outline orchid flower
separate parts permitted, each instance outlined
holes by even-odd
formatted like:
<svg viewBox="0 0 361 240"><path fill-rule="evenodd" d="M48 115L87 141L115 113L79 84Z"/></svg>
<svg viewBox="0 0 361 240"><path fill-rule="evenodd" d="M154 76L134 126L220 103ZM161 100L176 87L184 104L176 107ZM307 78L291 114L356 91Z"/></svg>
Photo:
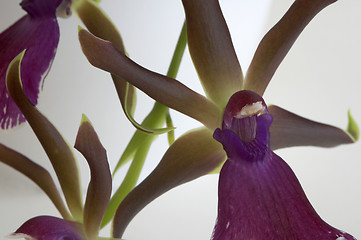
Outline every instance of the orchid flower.
<svg viewBox="0 0 361 240"><path fill-rule="evenodd" d="M270 148L270 127L273 120L261 96L251 91L241 91L234 94L230 99L224 113L222 128L218 128L214 133L214 138L221 143L229 158L224 164L220 173L219 180L218 216L212 239L217 240L258 239L306 239L355 240L352 236L330 226L320 218L309 202L301 186L291 168L278 156Z"/></svg>
<svg viewBox="0 0 361 240"><path fill-rule="evenodd" d="M63 218L48 216L40 216L32 218L23 224L12 236L21 238L42 240L55 239L72 239L76 240L97 239L102 219L111 194L112 182L106 152L99 140L97 135L90 122L84 115L79 129L74 147L84 156L90 168L91 176L84 206L82 200L82 194L80 188L80 181L77 164L72 150L54 126L36 108L28 99L22 87L21 78L21 62L26 52L21 52L9 65L6 76L6 86L9 93L29 123L48 156L55 171L66 201L66 205L48 171L23 155L5 146L0 143L0 161L12 167L32 180L45 192L58 210Z"/></svg>
<svg viewBox="0 0 361 240"><path fill-rule="evenodd" d="M24 89L26 95L35 106L38 100L39 91L54 59L59 39L59 28L56 16L67 17L71 14L70 5L71 7L71 0L22 0L20 5L28 13L20 19L6 30L0 34L0 107L3 111L0 111L0 124L2 129L13 127L25 121L25 118L12 99L7 91L5 84L5 76L9 63L20 53L25 49L28 49L24 58L23 65L21 69L23 77L22 82Z"/></svg>
<svg viewBox="0 0 361 240"><path fill-rule="evenodd" d="M22 0L20 6L28 13L0 34L0 108L4 110L0 112L0 125L2 129L7 129L25 122L25 118L12 99L7 91L5 84L5 76L9 63L20 53L25 49L27 50L21 70L23 75L22 82L26 95L33 104L37 105L39 92L49 71L55 56L60 36L59 28L57 17L67 18L71 15L72 9L76 11L90 5L94 7L90 9L91 12L86 15L80 15L81 21L89 21L100 10L94 2L100 2L93 0Z"/></svg>
<svg viewBox="0 0 361 240"><path fill-rule="evenodd" d="M132 84L157 101L186 115L201 122L205 127L192 130L180 137L171 145L154 171L129 194L118 207L113 223L114 237L121 237L128 224L137 213L150 202L167 191L179 185L209 173L217 171L226 158L221 145L212 138L213 132L222 125L222 115L227 103L232 95L239 90L250 90L262 96L266 88L278 67L302 31L313 18L323 9L335 0L297 0L282 18L264 37L259 45L245 77L244 77L236 56L228 29L217 0L183 0L187 25L187 34L190 53L206 95L206 97L195 92L176 80L150 71L135 63L111 43L98 38L84 30L79 30L79 38L84 54L92 65L109 72ZM351 117L349 119L349 128L345 131L335 127L306 119L277 106L268 106L268 111L273 117L273 123L270 128L269 143L269 148L273 150L286 147L297 146L307 146L332 147L342 144L354 142L358 137L358 130Z"/></svg>

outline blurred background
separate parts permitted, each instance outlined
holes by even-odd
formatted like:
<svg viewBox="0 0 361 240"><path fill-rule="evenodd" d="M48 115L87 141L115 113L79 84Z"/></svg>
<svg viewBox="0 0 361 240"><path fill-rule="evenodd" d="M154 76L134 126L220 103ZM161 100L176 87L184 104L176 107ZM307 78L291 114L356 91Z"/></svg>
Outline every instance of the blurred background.
<svg viewBox="0 0 361 240"><path fill-rule="evenodd" d="M361 126L361 41L360 16L361 1L357 0L337 1L321 12L303 32L277 71L264 96L267 103L276 104L307 118L345 128L347 124L347 112L350 108L354 117ZM109 74L91 66L82 54L77 37L77 27L81 23L74 14L70 19L59 19L61 36L56 57L40 96L38 107L54 124L72 146L74 143L82 112L88 116L108 153L108 157L112 170L135 130L124 116ZM331 149L324 149L312 147L298 147L280 150L276 152L290 165L299 179L309 199L322 218L331 225L348 232L361 239L361 142L342 146ZM166 74L184 18L181 1L169 0L103 0L100 5L115 23L122 35L127 52L134 61L153 71ZM135 217L124 235L124 239L209 239L215 223L217 207L217 189L218 175L210 175L176 188L156 200ZM280 18L294 1L288 0L279 1L269 0L219 0L228 24L240 63L245 72L262 37ZM33 183L12 169L0 163L0 238L10 234L29 218L40 215L59 215L44 193ZM48 159L28 124L26 123L14 129L0 132L0 142L20 152L53 172ZM177 79L197 92L203 93L187 49L186 50ZM4 30L25 13L14 0L2 0L0 10L0 31ZM140 179L147 176L157 164L167 148L166 135L160 135L151 149ZM182 114L172 111L177 137L200 124ZM153 106L153 101L143 93L139 92L136 119L141 122ZM84 195L89 179L88 167L81 155L76 152L81 172ZM126 171L126 167L116 176L114 186L119 185ZM108 235L109 229L104 229L104 235Z"/></svg>

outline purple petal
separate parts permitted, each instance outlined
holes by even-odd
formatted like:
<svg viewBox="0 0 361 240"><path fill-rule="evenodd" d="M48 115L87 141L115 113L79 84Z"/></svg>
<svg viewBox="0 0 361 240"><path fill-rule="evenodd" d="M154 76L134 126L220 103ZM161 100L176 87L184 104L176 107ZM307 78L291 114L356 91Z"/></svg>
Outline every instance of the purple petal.
<svg viewBox="0 0 361 240"><path fill-rule="evenodd" d="M22 225L15 233L10 236L15 237L30 239L43 240L58 240L62 239L71 240L84 240L86 239L81 229L81 224L74 222L68 221L58 218L50 216L39 216L29 220Z"/></svg>
<svg viewBox="0 0 361 240"><path fill-rule="evenodd" d="M227 154L228 158L221 170L219 180L219 197L217 222L212 236L212 240L227 240L250 239L258 240L269 239L320 239L325 240L354 239L352 236L330 226L321 219L311 205L293 171L280 157L273 153L269 147L270 135L269 129L273 120L272 116L265 110L262 115L251 115L239 118L239 114L234 115L231 125L223 124L224 130L217 129L214 134L214 138L222 144ZM247 98L249 94L247 91L241 91L232 97L226 108L225 116L227 116L228 105L232 106L238 102L238 97ZM255 134L248 134L254 130ZM245 107L251 106L248 102Z"/></svg>
<svg viewBox="0 0 361 240"><path fill-rule="evenodd" d="M329 240L343 239L355 239L350 235L334 228L323 221L318 215L309 202L299 182L291 169L283 160L264 145L258 146L254 143L246 143L241 141L236 134L228 130L215 132L217 137L225 147L238 150L243 149L243 151L233 151L232 157L226 161L221 171L219 181L219 197L218 216L212 239L216 240L243 239L254 239L258 240L269 239L316 239Z"/></svg>
<svg viewBox="0 0 361 240"><path fill-rule="evenodd" d="M22 1L22 7L30 13L23 17L10 27L0 34L0 124L2 129L13 127L25 121L25 119L16 105L7 92L5 84L5 79L6 71L10 62L21 52L25 49L27 50L22 62L21 70L22 80L22 84L26 95L33 104L36 105L39 92L43 81L49 69L54 58L59 38L59 28L55 17L56 3L60 0L55 1L43 0L39 0L34 2L32 1ZM52 9L52 14L48 13Z"/></svg>

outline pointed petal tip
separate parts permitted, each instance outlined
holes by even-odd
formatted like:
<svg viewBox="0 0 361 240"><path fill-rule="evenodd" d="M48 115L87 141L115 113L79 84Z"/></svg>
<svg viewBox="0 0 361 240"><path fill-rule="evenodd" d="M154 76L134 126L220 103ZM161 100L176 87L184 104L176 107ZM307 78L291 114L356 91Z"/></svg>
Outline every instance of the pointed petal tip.
<svg viewBox="0 0 361 240"><path fill-rule="evenodd" d="M11 90L18 85L23 90L23 86L20 75L20 66L26 51L25 49L17 55L14 59L12 59L7 68L4 80L5 88L4 90L5 92L4 96L1 96L0 102L0 106L4 107L3 113L0 113L0 118L1 128L5 130L6 129L12 128L26 121L26 120L21 111L17 106L17 105L14 101L14 96L11 94ZM9 94L8 96L7 91Z"/></svg>
<svg viewBox="0 0 361 240"><path fill-rule="evenodd" d="M349 108L348 113L348 120L347 133L351 136L355 143L356 142L359 140L360 132L357 122L356 122L351 113L351 111Z"/></svg>
<svg viewBox="0 0 361 240"><path fill-rule="evenodd" d="M90 121L87 116L83 113L82 115L81 124L86 123L90 123Z"/></svg>
<svg viewBox="0 0 361 240"><path fill-rule="evenodd" d="M21 78L20 73L20 69L21 63L25 54L26 50L25 48L24 50L17 55L10 63L7 69L5 77L6 81L6 87L9 92L9 82L14 78L18 78L19 80L20 85L22 86ZM17 77L18 76L20 77Z"/></svg>
<svg viewBox="0 0 361 240"><path fill-rule="evenodd" d="M85 30L82 26L78 25L78 33L83 30Z"/></svg>

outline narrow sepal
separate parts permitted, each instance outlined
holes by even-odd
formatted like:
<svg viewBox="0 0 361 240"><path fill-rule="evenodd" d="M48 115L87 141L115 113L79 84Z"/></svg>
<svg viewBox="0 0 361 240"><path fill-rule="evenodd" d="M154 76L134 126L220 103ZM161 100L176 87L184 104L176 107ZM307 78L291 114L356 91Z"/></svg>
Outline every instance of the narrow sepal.
<svg viewBox="0 0 361 240"><path fill-rule="evenodd" d="M336 127L321 123L316 122L299 116L275 105L273 105L268 107L269 111L274 117L274 121L270 128L271 136L270 144L272 150L295 146L309 146L328 147L332 147L343 144L352 143L355 141L350 134L343 130Z"/></svg>
<svg viewBox="0 0 361 240"><path fill-rule="evenodd" d="M44 116L43 116L24 94L21 82L20 69L21 61L26 51L22 51L9 65L6 76L6 86L8 91L13 99L26 118L48 156L53 166L58 178L70 211L76 220L80 220L82 217L82 203L78 168L72 150L52 123Z"/></svg>
<svg viewBox="0 0 361 240"><path fill-rule="evenodd" d="M81 224L74 222L68 221L58 218L50 216L39 216L31 219L26 222L14 233L10 236L13 238L20 238L42 240L59 240L57 239L85 240L87 239L83 233Z"/></svg>
<svg viewBox="0 0 361 240"><path fill-rule="evenodd" d="M242 88L243 79L243 75L234 49L229 31L218 2L218 0L202 0L198 1L188 0L182 0L186 15L187 29L187 35L190 53L198 74L207 96L222 109L224 108L231 95Z"/></svg>
<svg viewBox="0 0 361 240"><path fill-rule="evenodd" d="M246 75L244 89L253 91L262 96L273 75L296 40L303 30L314 17L323 9L337 0L296 0L287 12L275 26L264 36L257 49Z"/></svg>
<svg viewBox="0 0 361 240"><path fill-rule="evenodd" d="M94 35L104 40L110 41L118 50L124 53L125 51L123 41L121 36L118 30L111 20L101 8L95 2L88 0L80 1L75 4L74 8L79 17L85 25L88 30ZM115 85L121 105L126 116L129 120L136 128L146 132L153 133L152 129L144 129L142 125L137 123L137 122L133 117L136 101L135 87L131 85L125 81L120 77L112 74L111 76Z"/></svg>
<svg viewBox="0 0 361 240"><path fill-rule="evenodd" d="M27 50L22 62L21 71L22 77L22 83L25 94L31 102L35 105L37 104L39 91L48 72L54 58L59 39L59 29L57 21L55 17L55 8L51 16L45 17L33 17L26 15L0 34L0 121L0 125L2 129L13 127L24 122L25 118L19 109L9 95L5 85L5 76L9 63L20 53L25 49ZM50 3L55 1L46 1ZM45 2L43 1L34 1L37 2Z"/></svg>
<svg viewBox="0 0 361 240"><path fill-rule="evenodd" d="M177 186L207 174L224 161L225 155L220 144L212 139L212 132L205 128L201 128L189 132L179 138L171 145L154 171L127 196L120 205L114 217L113 226L113 237L121 237L125 229L129 223L137 213L153 200L169 190Z"/></svg>
<svg viewBox="0 0 361 240"><path fill-rule="evenodd" d="M42 189L47 195L53 203L60 213L64 219L71 220L72 218L67 209L63 201L51 176L48 171L36 163L32 161L23 155L1 144L0 145L0 162L4 163L25 175Z"/></svg>
<svg viewBox="0 0 361 240"><path fill-rule="evenodd" d="M84 227L88 237L91 239L95 239L98 235L99 227L104 215L105 210L108 204L110 198L112 186L112 180L107 158L106 151L102 145L95 131L90 122L84 114L83 116L74 147L84 156L90 168L91 178L88 188L87 195L84 207Z"/></svg>
<svg viewBox="0 0 361 240"><path fill-rule="evenodd" d="M214 104L204 97L193 91L174 79L152 72L138 65L132 61L123 53L117 50L111 43L95 37L84 30L79 30L79 38L83 52L91 64L99 68L121 77L141 90L157 101L167 106L185 114L199 121L208 127L214 129L220 124L220 110Z"/></svg>

